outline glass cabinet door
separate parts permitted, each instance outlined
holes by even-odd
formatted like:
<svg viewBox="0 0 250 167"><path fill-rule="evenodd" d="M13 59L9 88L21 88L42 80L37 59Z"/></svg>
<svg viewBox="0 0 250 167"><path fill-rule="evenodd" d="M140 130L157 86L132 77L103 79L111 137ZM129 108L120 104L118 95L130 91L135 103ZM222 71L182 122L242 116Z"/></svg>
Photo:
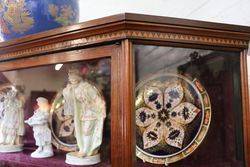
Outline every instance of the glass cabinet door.
<svg viewBox="0 0 250 167"><path fill-rule="evenodd" d="M240 55L238 52L170 47L146 45L134 45L136 89L135 87L135 109L136 143L137 166L153 166L157 164L169 164L174 167L225 167L234 166L241 167L245 166L244 161L243 126L243 119L241 95L240 60Z"/></svg>
<svg viewBox="0 0 250 167"><path fill-rule="evenodd" d="M66 99L67 93L72 93L76 96L80 103L85 105L99 105L98 100L89 102L82 94L92 88L96 90L100 93L99 96L105 101L104 112L105 117L103 135L98 136L102 139L102 144L100 148L100 152L102 161L101 165L110 165L110 144L111 132L110 126L111 118L110 114L111 78L111 58L101 58L87 61L78 61L69 63L48 65L17 70L5 71L0 73L0 105L2 105L9 91L13 89L17 90L18 96L22 96L24 104L24 120L26 120L32 116L38 107L36 98L43 97L48 100L50 107L50 115L49 126L52 132L52 140L55 156L50 159L50 165L60 166L59 165L65 166L65 155L66 153L79 150L77 146L77 141L75 135L75 124L74 117L66 113ZM0 160L3 164L0 165L8 165L12 166L15 163L28 163L34 165L42 165L47 166L48 161L45 159L38 159L30 158L30 153L36 149L32 128L25 124L25 134L23 137L24 148L23 152L10 154L1 155ZM79 86L70 85L69 83L73 82L72 75L77 75L80 80ZM0 123L5 119L1 107ZM83 120L84 113L79 114ZM92 97L93 93L89 92L88 95ZM68 104L73 106L73 102ZM13 162L12 160L14 156L15 160Z"/></svg>

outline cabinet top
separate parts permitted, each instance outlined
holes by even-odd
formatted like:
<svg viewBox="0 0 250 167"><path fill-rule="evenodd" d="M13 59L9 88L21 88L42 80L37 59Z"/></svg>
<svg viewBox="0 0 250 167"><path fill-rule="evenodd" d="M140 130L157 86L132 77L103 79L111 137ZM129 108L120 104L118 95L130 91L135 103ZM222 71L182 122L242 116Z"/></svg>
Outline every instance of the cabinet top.
<svg viewBox="0 0 250 167"><path fill-rule="evenodd" d="M118 40L127 38L131 39L150 40L156 40L172 42L194 43L199 44L223 46L246 48L250 37L250 27L226 24L208 22L174 18L158 16L147 15L127 13L124 13L80 23L70 26L63 27L35 34L30 35L20 38L0 43L0 57L4 54L16 52L27 49L42 46L46 46L60 43L68 41L68 44L72 47L86 45L103 42ZM38 47L37 50L41 50ZM19 54L25 54L23 52ZM62 44L61 46L65 48ZM33 50L31 54L33 54Z"/></svg>

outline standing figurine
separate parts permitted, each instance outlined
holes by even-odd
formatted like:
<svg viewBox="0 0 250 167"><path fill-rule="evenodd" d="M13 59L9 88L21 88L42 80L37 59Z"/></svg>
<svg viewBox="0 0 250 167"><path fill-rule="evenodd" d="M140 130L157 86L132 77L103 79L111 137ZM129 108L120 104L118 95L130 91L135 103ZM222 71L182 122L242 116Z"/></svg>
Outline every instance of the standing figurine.
<svg viewBox="0 0 250 167"><path fill-rule="evenodd" d="M23 102L18 94L18 93L17 89L13 86L8 86L1 89L4 90L4 89L8 90L5 94L3 90L0 97L1 97L0 101L1 105L0 118L0 152L15 152L22 151L23 149L22 137L24 134L24 123L23 106Z"/></svg>
<svg viewBox="0 0 250 167"><path fill-rule="evenodd" d="M74 165L89 165L96 164L100 162L100 154L98 153L100 146L102 142L103 126L106 115L106 108L104 98L96 87L92 85L88 82L83 80L81 76L80 71L76 69L70 69L68 73L68 78L69 82L66 87L63 91L63 96L65 101L64 106L64 114L67 116L72 116L74 120L75 134L77 144L79 151L77 152L68 153L66 156L66 163Z"/></svg>
<svg viewBox="0 0 250 167"><path fill-rule="evenodd" d="M50 157L54 155L51 143L51 131L48 126L49 116L49 108L50 110L49 104L47 99L42 97L38 97L40 98L37 98L38 109L34 111L34 115L24 122L26 123L33 127L34 135L35 140L38 147L31 155L31 157L36 158L43 158Z"/></svg>

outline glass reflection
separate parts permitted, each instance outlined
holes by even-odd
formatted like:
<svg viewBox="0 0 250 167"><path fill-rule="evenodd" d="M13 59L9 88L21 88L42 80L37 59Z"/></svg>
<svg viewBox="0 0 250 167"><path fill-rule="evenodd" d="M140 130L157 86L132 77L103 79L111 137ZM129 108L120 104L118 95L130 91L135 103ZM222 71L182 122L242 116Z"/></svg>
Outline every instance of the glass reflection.
<svg viewBox="0 0 250 167"><path fill-rule="evenodd" d="M231 52L210 50L194 49L171 47L150 46L142 45L136 45L134 49L135 57L135 62L136 82L137 84L146 80L154 75L166 74L168 73L179 74L191 79L195 78L199 80L206 90L211 100L212 116L210 127L204 141L194 153L185 159L178 162L170 166L200 167L213 166L217 167L230 165L233 166L244 166L244 156L242 119L241 96L240 69L240 57L238 52ZM137 144L140 144L141 140L137 140ZM167 152L172 150L164 150ZM139 158L137 162L141 162ZM137 165L144 165L140 163ZM163 152L159 152L158 155Z"/></svg>
<svg viewBox="0 0 250 167"><path fill-rule="evenodd" d="M24 115L25 120L32 116L34 110L38 108L36 100L39 97L43 97L47 98L51 106L63 105L63 100L62 96L59 96L63 89L67 85L68 79L67 73L69 69L73 67L79 69L82 78L88 81L96 87L101 91L105 99L107 111L107 116L105 121L102 146L100 151L102 156L105 161L109 161L110 155L110 74L110 59L101 59L89 61L60 64L60 68L56 67L59 65L51 65L39 67L18 70L2 72L0 74L0 86L8 84L14 85L16 87L21 90L25 100ZM56 148L57 146L58 151L69 151L76 150L76 140L74 136L74 131L72 128L74 123L73 120L68 120L61 110L57 110L53 109L55 110L51 110L51 119L50 125L52 129L53 139L53 143ZM30 149L35 149L35 142L33 136L33 132L31 128L26 125L26 132L24 138L24 145ZM62 130L66 133L61 134Z"/></svg>

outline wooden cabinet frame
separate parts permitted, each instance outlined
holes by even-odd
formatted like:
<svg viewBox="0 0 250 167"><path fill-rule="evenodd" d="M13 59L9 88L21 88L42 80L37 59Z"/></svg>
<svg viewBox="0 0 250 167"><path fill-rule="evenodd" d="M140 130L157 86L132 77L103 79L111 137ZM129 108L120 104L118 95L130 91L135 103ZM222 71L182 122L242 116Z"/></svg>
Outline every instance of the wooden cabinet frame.
<svg viewBox="0 0 250 167"><path fill-rule="evenodd" d="M134 112L133 108L134 98L134 71L133 44L144 44L174 46L193 48L216 49L221 50L236 51L241 53L241 73L243 116L244 140L245 157L246 165L250 167L250 119L248 81L247 68L247 50L250 37L250 28L248 27L213 23L163 17L133 14L125 13L82 23L45 32L27 36L22 38L0 43L0 71L19 69L63 62L69 62L81 60L87 60L106 57L111 57L111 166L128 167L135 166L135 145Z"/></svg>

